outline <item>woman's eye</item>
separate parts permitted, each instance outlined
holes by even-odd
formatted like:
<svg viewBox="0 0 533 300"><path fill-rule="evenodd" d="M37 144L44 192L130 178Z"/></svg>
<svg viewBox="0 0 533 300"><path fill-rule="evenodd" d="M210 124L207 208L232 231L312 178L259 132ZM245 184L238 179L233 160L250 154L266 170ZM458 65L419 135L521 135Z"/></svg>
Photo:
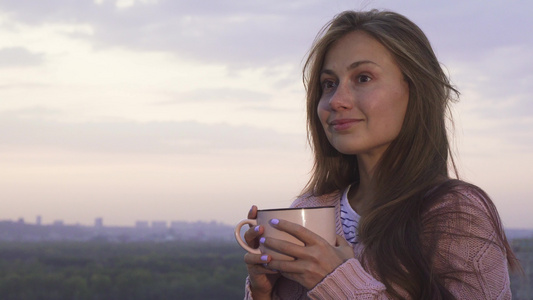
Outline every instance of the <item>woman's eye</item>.
<svg viewBox="0 0 533 300"><path fill-rule="evenodd" d="M358 79L357 79L359 83L364 83L368 82L372 80L371 77L370 77L366 75L362 75L358 76Z"/></svg>
<svg viewBox="0 0 533 300"><path fill-rule="evenodd" d="M322 82L322 89L326 91L335 88L337 85L338 84L334 82L336 81L328 80L324 80L326 81Z"/></svg>
<svg viewBox="0 0 533 300"><path fill-rule="evenodd" d="M336 82L329 80L327 80L322 82L322 87L323 91L327 91L333 89L337 86Z"/></svg>

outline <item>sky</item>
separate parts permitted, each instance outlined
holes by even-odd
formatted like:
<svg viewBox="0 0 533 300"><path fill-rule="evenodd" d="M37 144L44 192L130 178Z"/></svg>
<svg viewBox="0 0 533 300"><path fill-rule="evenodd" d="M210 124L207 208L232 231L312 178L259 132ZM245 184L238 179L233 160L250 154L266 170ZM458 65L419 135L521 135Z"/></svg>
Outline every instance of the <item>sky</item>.
<svg viewBox="0 0 533 300"><path fill-rule="evenodd" d="M283 1L207 0L203 1L155 0L0 0L0 220L23 220L32 224L40 214L44 224L62 220L67 224L91 225L100 216L106 225L132 226L135 221L215 221L232 225L244 218L253 203L263 208L288 207L307 182L312 164L311 152L306 140L305 119L305 99L301 70L308 50L321 27L342 10L390 9L405 15L419 25L429 38L440 61L461 93L461 101L454 106L454 147L461 178L479 186L491 195L506 228L533 228L533 187L531 183L533 163L533 59L533 1L434 1L396 0L354 1L329 0Z"/></svg>

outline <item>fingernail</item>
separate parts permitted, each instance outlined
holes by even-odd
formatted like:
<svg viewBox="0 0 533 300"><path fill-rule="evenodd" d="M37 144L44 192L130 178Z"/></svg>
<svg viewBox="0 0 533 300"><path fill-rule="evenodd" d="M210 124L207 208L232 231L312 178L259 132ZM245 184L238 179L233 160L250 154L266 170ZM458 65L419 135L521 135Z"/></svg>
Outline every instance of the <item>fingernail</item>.
<svg viewBox="0 0 533 300"><path fill-rule="evenodd" d="M259 241L260 241L261 244L264 244L266 239L264 238L266 237L261 237Z"/></svg>
<svg viewBox="0 0 533 300"><path fill-rule="evenodd" d="M253 206L252 206L249 211L250 212L253 210Z"/></svg>
<svg viewBox="0 0 533 300"><path fill-rule="evenodd" d="M268 255L263 255L262 257L261 255L261 260L266 262L268 259Z"/></svg>
<svg viewBox="0 0 533 300"><path fill-rule="evenodd" d="M255 227L254 230L255 232L259 232L260 226L259 225Z"/></svg>
<svg viewBox="0 0 533 300"><path fill-rule="evenodd" d="M279 220L277 219L271 219L270 222L272 225L276 225L279 224Z"/></svg>

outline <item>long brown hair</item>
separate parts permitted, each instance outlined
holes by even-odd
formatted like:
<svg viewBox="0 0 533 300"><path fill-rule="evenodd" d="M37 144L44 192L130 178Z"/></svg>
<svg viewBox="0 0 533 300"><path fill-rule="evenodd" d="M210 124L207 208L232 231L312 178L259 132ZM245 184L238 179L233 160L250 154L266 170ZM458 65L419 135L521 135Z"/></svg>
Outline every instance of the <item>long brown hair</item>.
<svg viewBox="0 0 533 300"><path fill-rule="evenodd" d="M307 93L307 119L308 139L314 153L313 172L304 192L320 195L344 188L350 184L359 182L357 156L341 154L329 143L317 114L318 103L322 94L319 75L327 52L333 44L349 32L360 30L372 36L390 51L409 85L409 100L406 115L399 135L389 146L380 160L373 179L377 190L368 213L361 217L358 231L359 239L365 246L364 256L370 261L391 295L399 296L392 286L400 286L414 298L448 299L453 297L444 287L442 278L438 278L432 273L429 260L419 258L424 257L421 242L421 213L433 202L461 186L478 190L487 202L486 207L501 242L509 258L515 258L505 237L496 209L486 194L474 187L462 182L449 180L449 167L457 174L447 136L446 119L449 115L449 104L458 98L459 93L451 84L436 57L428 39L419 27L402 15L388 11L371 10L367 12L346 11L338 15L319 32L304 67L304 82Z"/></svg>

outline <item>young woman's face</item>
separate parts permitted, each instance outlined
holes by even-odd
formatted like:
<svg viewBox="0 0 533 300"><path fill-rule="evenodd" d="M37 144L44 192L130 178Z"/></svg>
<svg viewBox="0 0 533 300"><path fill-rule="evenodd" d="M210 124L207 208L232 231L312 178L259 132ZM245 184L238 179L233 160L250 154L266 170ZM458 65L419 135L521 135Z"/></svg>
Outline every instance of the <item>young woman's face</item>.
<svg viewBox="0 0 533 300"><path fill-rule="evenodd" d="M368 155L380 157L387 147L398 135L402 126L409 98L409 87L391 54L382 44L366 33L361 31L355 31L346 35L335 43L326 54L324 65L320 77L322 93L318 106L318 115L328 139L332 146L340 152L346 154Z"/></svg>

